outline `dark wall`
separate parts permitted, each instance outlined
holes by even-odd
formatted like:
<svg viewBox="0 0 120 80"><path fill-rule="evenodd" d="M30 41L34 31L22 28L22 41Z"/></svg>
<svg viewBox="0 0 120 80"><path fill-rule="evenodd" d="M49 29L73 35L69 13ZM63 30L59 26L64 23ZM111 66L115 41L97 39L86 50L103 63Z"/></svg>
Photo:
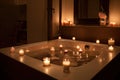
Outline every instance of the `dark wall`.
<svg viewBox="0 0 120 80"><path fill-rule="evenodd" d="M0 1L0 48L5 47L13 46L16 45L18 37L19 37L18 35L18 31L20 31L23 26L22 27L21 22L24 22L22 21L26 22L25 21L24 19L25 19L24 15L25 17L25 10L26 8L25 7L27 6L23 5L16 5L11 3L10 4L8 0L2 0L3 2L1 3ZM19 35L22 35L22 32L20 32L21 34ZM24 23L23 25L25 25Z"/></svg>
<svg viewBox="0 0 120 80"><path fill-rule="evenodd" d="M107 44L108 43L108 39L111 38L115 39L115 45L120 45L120 37L119 36L120 32L120 28L118 27L113 27L115 28L111 27L107 27L93 26L86 26L78 25L76 26L62 26L60 29L60 35L64 38L66 38L70 39L74 36L75 36L77 40L86 41L91 42L95 42L97 38L98 39L99 39L101 43Z"/></svg>

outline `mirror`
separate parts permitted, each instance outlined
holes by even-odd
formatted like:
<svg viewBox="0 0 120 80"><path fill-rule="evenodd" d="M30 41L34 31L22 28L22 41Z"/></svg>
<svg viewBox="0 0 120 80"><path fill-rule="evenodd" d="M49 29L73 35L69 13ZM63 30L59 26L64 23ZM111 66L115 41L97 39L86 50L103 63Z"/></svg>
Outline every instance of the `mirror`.
<svg viewBox="0 0 120 80"><path fill-rule="evenodd" d="M76 25L99 25L100 24L99 21L100 23L99 12L104 12L107 16L107 21L109 17L109 0L74 0L74 21Z"/></svg>

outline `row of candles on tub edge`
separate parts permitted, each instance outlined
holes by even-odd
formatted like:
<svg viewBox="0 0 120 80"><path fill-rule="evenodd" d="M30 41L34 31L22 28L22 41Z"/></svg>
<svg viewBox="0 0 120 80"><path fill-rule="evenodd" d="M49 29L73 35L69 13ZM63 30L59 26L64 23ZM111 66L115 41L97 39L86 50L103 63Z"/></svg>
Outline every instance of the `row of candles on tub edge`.
<svg viewBox="0 0 120 80"><path fill-rule="evenodd" d="M115 40L111 38L108 40L108 44L109 46L108 48L111 52L114 48L113 45L115 44ZM20 56L24 55L24 50L22 49L19 50L19 54ZM13 47L11 47L10 52L14 52L15 50L15 48ZM99 45L100 41L101 40L96 40L96 44L97 42ZM54 49L55 48L51 47L51 51L54 51ZM62 46L64 45L59 45L60 48L64 47ZM75 37L71 38L74 40L75 40ZM59 39L61 39L60 35L58 38ZM29 52L27 49L26 52ZM78 47L78 46L77 45L77 47Z"/></svg>
<svg viewBox="0 0 120 80"><path fill-rule="evenodd" d="M113 38L109 38L111 39L108 39L108 45L114 45L115 44L115 40ZM101 40L96 40L96 44L97 42L99 45L100 41ZM74 37L72 37L72 40L76 40L76 38ZM62 39L60 35L58 38L58 39Z"/></svg>
<svg viewBox="0 0 120 80"><path fill-rule="evenodd" d="M114 49L113 45L115 44L115 40L113 38L109 38L111 39L108 39L108 45L109 45L108 49L111 51L115 50ZM100 44L100 40L96 40L96 43L99 44ZM76 38L74 37L72 37L72 40L76 40ZM58 38L58 39L62 39L60 35Z"/></svg>

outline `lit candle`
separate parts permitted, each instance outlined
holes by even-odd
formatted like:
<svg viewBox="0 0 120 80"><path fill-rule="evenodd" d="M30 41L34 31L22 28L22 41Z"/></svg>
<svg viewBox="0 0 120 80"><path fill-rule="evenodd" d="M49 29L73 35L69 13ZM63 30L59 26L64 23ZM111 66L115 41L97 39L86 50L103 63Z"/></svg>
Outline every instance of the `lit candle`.
<svg viewBox="0 0 120 80"><path fill-rule="evenodd" d="M61 39L61 36L59 36L58 39Z"/></svg>
<svg viewBox="0 0 120 80"><path fill-rule="evenodd" d="M50 58L46 57L44 58L43 59L43 65L45 66L49 66L50 64Z"/></svg>
<svg viewBox="0 0 120 80"><path fill-rule="evenodd" d="M63 62L63 66L70 66L70 60L68 59L64 59Z"/></svg>
<svg viewBox="0 0 120 80"><path fill-rule="evenodd" d="M22 56L24 55L24 50L22 49L19 50L19 55Z"/></svg>
<svg viewBox="0 0 120 80"><path fill-rule="evenodd" d="M99 44L100 42L100 40L96 40L96 43Z"/></svg>
<svg viewBox="0 0 120 80"><path fill-rule="evenodd" d="M68 73L70 72L69 67L70 67L70 63L69 59L64 59L62 63L63 65L63 72Z"/></svg>
<svg viewBox="0 0 120 80"><path fill-rule="evenodd" d="M63 21L63 25L66 25L64 26L68 25L68 27L71 23L70 19L66 19Z"/></svg>
<svg viewBox="0 0 120 80"><path fill-rule="evenodd" d="M72 40L76 40L76 38L74 37L72 37Z"/></svg>
<svg viewBox="0 0 120 80"><path fill-rule="evenodd" d="M11 47L10 50L11 53L14 53L15 52L15 48L13 47Z"/></svg>
<svg viewBox="0 0 120 80"><path fill-rule="evenodd" d="M115 41L114 39L110 38L108 41L108 45L114 45Z"/></svg>
<svg viewBox="0 0 120 80"><path fill-rule="evenodd" d="M114 48L113 46L109 46L108 48L111 52L112 50L113 52Z"/></svg>
<svg viewBox="0 0 120 80"><path fill-rule="evenodd" d="M67 53L69 51L66 49L65 48L64 53Z"/></svg>
<svg viewBox="0 0 120 80"><path fill-rule="evenodd" d="M110 22L111 27L112 26L116 26L116 22Z"/></svg>
<svg viewBox="0 0 120 80"><path fill-rule="evenodd" d="M54 52L56 50L54 49L56 48L52 47L51 46L50 51Z"/></svg>
<svg viewBox="0 0 120 80"><path fill-rule="evenodd" d="M80 47L79 52L83 52L83 51Z"/></svg>
<svg viewBox="0 0 120 80"><path fill-rule="evenodd" d="M25 52L30 52L30 50L28 49L26 49Z"/></svg>
<svg viewBox="0 0 120 80"><path fill-rule="evenodd" d="M61 48L63 48L63 45L61 44L58 46Z"/></svg>
<svg viewBox="0 0 120 80"><path fill-rule="evenodd" d="M80 49L80 46L78 45L75 47L78 49Z"/></svg>

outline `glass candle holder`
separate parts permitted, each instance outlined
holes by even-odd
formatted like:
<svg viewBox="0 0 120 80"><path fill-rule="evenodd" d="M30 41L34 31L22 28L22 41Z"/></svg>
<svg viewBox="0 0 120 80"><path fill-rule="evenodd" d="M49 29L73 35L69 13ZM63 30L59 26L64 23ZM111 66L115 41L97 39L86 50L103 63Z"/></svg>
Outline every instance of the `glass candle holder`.
<svg viewBox="0 0 120 80"><path fill-rule="evenodd" d="M72 37L72 40L76 40L76 38L74 37Z"/></svg>
<svg viewBox="0 0 120 80"><path fill-rule="evenodd" d="M45 57L44 59L43 57L43 66L50 66L50 58L49 57Z"/></svg>
<svg viewBox="0 0 120 80"><path fill-rule="evenodd" d="M100 42L100 40L96 40L96 43L99 44Z"/></svg>
<svg viewBox="0 0 120 80"><path fill-rule="evenodd" d="M115 44L115 40L111 38L108 40L108 45L114 45Z"/></svg>
<svg viewBox="0 0 120 80"><path fill-rule="evenodd" d="M14 53L15 52L15 48L13 47L11 47L10 50L11 53Z"/></svg>
<svg viewBox="0 0 120 80"><path fill-rule="evenodd" d="M114 49L114 47L113 46L109 46L108 49L109 51L113 51Z"/></svg>
<svg viewBox="0 0 120 80"><path fill-rule="evenodd" d="M19 50L19 55L22 56L24 56L24 50L22 49Z"/></svg>
<svg viewBox="0 0 120 80"><path fill-rule="evenodd" d="M68 73L70 72L70 68L69 70L70 66L70 60L68 59L64 59L62 63L63 65L63 72Z"/></svg>

